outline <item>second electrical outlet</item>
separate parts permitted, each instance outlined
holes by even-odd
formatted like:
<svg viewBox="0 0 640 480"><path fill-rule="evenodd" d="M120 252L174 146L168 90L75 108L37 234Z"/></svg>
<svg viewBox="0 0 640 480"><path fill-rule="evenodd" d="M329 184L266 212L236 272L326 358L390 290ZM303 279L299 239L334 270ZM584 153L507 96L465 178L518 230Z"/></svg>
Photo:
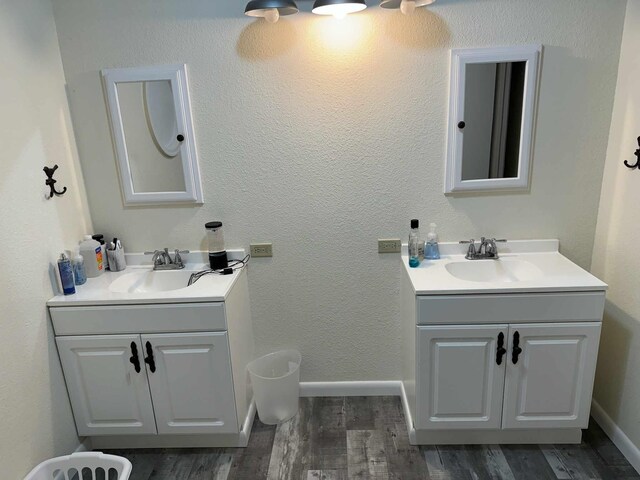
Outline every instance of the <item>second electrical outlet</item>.
<svg viewBox="0 0 640 480"><path fill-rule="evenodd" d="M251 257L272 257L273 255L272 247L272 243L250 243L250 251Z"/></svg>

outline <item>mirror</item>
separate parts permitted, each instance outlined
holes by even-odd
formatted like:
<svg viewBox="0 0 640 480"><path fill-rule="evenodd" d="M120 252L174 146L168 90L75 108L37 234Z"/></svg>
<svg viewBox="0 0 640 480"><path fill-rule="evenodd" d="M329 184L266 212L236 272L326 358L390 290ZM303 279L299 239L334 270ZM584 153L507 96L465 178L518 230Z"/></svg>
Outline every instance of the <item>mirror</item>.
<svg viewBox="0 0 640 480"><path fill-rule="evenodd" d="M174 66L115 69L109 69L102 72L109 110L112 132L125 205L146 205L176 203L202 203L202 190L194 140L187 84L186 65Z"/></svg>
<svg viewBox="0 0 640 480"><path fill-rule="evenodd" d="M445 186L445 193L468 191L528 189L529 185L530 162L538 72L538 59L541 52L541 46L452 50L452 62L448 149Z"/></svg>

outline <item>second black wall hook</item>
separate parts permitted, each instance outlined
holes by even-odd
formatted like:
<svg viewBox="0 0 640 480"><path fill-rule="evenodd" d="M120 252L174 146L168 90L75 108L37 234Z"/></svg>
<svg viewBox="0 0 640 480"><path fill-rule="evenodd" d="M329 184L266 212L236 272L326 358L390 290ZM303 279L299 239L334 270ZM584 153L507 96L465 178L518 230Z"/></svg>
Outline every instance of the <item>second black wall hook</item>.
<svg viewBox="0 0 640 480"><path fill-rule="evenodd" d="M56 181L53 176L58 168L57 164L52 168L45 166L43 169L47 177L45 184L50 187L50 194L46 197L49 199L53 198L54 195L61 196L65 194L67 190L67 187L65 187L60 191L56 190L55 185Z"/></svg>
<svg viewBox="0 0 640 480"><path fill-rule="evenodd" d="M634 152L634 154L637 158L635 164L631 164L626 160L624 161L624 165L629 168L632 169L640 168L640 137L637 138L639 148Z"/></svg>

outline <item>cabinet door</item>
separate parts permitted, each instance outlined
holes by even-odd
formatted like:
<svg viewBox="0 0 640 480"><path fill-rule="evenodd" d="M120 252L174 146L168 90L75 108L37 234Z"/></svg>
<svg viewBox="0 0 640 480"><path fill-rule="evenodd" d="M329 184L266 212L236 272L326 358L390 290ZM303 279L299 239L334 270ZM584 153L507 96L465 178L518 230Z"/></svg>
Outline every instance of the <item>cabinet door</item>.
<svg viewBox="0 0 640 480"><path fill-rule="evenodd" d="M416 429L499 429L501 425L503 391L506 361L508 325L467 325L463 326L454 325L450 326L430 326L418 327L417 403Z"/></svg>
<svg viewBox="0 0 640 480"><path fill-rule="evenodd" d="M79 436L90 436L126 434L156 434L156 427L146 372L143 365L142 348L139 335L107 335L105 336L81 336L57 337L56 340ZM136 372L135 350L140 363L140 371Z"/></svg>
<svg viewBox="0 0 640 480"><path fill-rule="evenodd" d="M587 428L596 365L601 323L564 323L562 324L533 324L513 325L509 327L509 338L511 347L508 355L503 418L503 429L555 428Z"/></svg>
<svg viewBox="0 0 640 480"><path fill-rule="evenodd" d="M238 428L227 334L221 333L159 334L142 335L145 359L159 434L238 433Z"/></svg>

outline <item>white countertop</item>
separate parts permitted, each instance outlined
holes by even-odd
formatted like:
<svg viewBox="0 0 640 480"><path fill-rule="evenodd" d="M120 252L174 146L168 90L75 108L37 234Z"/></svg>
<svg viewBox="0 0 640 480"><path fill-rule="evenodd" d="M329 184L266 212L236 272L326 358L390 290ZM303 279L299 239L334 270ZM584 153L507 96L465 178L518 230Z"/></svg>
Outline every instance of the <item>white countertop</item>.
<svg viewBox="0 0 640 480"><path fill-rule="evenodd" d="M47 302L48 307L106 305L149 304L170 303L186 303L219 302L225 301L234 284L246 267L229 275L221 275L213 274L204 276L191 286L175 290L137 293L117 293L110 290L111 283L120 278L131 273L151 271L151 265L138 265L139 255L135 254L126 257L129 265L123 272L113 272L107 271L97 278L88 278L84 285L76 286L76 293L71 295L57 295ZM187 272L191 271L196 272L208 268L207 264L201 262L200 252L196 252L191 256L195 261L190 264L188 259L184 271ZM241 254L230 255L230 258L242 258Z"/></svg>
<svg viewBox="0 0 640 480"><path fill-rule="evenodd" d="M425 260L416 268L409 268L407 252L403 248L402 262L417 295L432 295L545 292L590 291L604 291L608 288L606 284L559 253L559 242L555 240L534 240L532 241L511 241L505 244L498 244L499 257L505 261L520 260L540 270L542 274L539 278L528 280L504 282L483 282L463 280L454 276L448 272L446 265L455 262L492 262L496 260L468 260L464 258L468 246L455 243L440 243L441 260Z"/></svg>

